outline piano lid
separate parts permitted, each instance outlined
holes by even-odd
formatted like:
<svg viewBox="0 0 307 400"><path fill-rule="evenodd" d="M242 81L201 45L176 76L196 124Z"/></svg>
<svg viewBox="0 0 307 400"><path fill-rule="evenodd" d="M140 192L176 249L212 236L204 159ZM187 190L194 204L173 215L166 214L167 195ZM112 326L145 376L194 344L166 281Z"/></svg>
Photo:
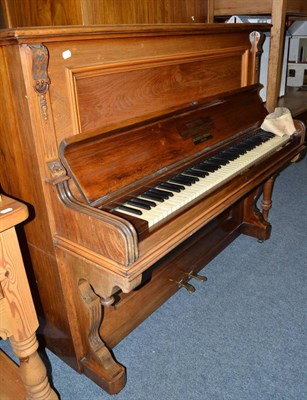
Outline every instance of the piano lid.
<svg viewBox="0 0 307 400"><path fill-rule="evenodd" d="M140 124L123 128L80 140L78 137L71 137L60 144L60 154L61 160L69 175L74 181L81 193L89 203L93 202L142 182L147 178L161 175L171 168L187 163L203 153L228 143L241 133L252 127L258 127L267 113L258 94L260 85L252 85L208 99L202 100L180 111Z"/></svg>

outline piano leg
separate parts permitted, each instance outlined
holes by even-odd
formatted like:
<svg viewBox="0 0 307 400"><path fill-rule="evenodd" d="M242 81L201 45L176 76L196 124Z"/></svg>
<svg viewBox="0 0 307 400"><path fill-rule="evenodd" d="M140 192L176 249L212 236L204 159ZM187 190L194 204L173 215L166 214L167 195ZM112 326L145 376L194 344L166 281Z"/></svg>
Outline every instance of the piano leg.
<svg viewBox="0 0 307 400"><path fill-rule="evenodd" d="M102 319L102 306L100 297L96 295L89 284L86 280L82 280L79 284L79 289L81 297L83 300L88 312L88 325L89 323L88 345L89 351L81 361L85 375L86 375L110 394L116 394L123 388L126 382L126 375L125 368L115 361L109 349L106 347L99 334L99 330Z"/></svg>
<svg viewBox="0 0 307 400"><path fill-rule="evenodd" d="M263 212L262 211L263 217L267 222L269 210L271 209L272 205L272 199L271 201L272 195L273 187L276 176L272 176L268 181L267 180L263 186L263 193L262 198L261 205Z"/></svg>
<svg viewBox="0 0 307 400"><path fill-rule="evenodd" d="M103 298L100 292L104 281L104 275L101 269L96 270L93 264L89 263L85 258L81 259L73 253L65 251L60 247L56 247L59 269L64 297L63 311L69 322L70 334L69 341L71 341L73 349L73 354L69 348L66 354L66 347L62 348L61 352L58 351L60 344L54 342L59 346L55 349L60 357L81 373L83 373L110 394L115 394L121 391L126 383L126 372L125 367L118 363L114 358L112 353L106 345L99 332L104 318L103 312L111 302L110 297Z"/></svg>
<svg viewBox="0 0 307 400"><path fill-rule="evenodd" d="M259 240L265 240L269 239L271 232L271 224L267 220L269 211L271 207L272 203L271 199L274 181L277 176L273 176L261 186L256 189L249 195L245 198L242 204L243 209L242 213L243 213L242 223L240 229L241 233L257 238ZM262 194L262 199L261 203L262 213L257 206L257 202Z"/></svg>

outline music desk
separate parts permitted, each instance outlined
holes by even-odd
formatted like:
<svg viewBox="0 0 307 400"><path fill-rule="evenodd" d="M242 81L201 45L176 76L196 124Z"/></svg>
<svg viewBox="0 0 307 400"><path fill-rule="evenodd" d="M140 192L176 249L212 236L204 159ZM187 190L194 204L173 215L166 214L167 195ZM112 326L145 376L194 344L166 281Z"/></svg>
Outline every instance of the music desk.
<svg viewBox="0 0 307 400"><path fill-rule="evenodd" d="M16 225L28 218L28 210L25 205L11 198L0 194L0 338L9 339L14 353L20 359L20 365L18 369L2 351L0 355L0 365L1 377L0 396L1 400L17 400L21 399L32 400L38 399L43 400L57 400L58 396L51 388L47 376L46 368L37 352L38 344L36 333L38 322L21 254L15 229Z"/></svg>

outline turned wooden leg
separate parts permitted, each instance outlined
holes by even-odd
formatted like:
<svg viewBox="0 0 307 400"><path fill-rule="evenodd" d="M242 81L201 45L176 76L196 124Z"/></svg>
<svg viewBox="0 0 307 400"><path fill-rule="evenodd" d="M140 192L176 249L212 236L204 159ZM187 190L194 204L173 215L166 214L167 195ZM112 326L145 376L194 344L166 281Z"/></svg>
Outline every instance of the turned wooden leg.
<svg viewBox="0 0 307 400"><path fill-rule="evenodd" d="M101 300L94 292L89 284L85 279L79 282L79 289L80 293L88 312L88 352L81 362L84 369L84 373L110 394L118 393L125 385L126 381L126 377L125 368L120 364L116 362L113 356L100 337L99 333L99 329L102 319L102 307ZM104 303L108 305L113 302L108 298Z"/></svg>
<svg viewBox="0 0 307 400"><path fill-rule="evenodd" d="M56 400L59 398L51 388L48 380L46 368L42 360L37 352L38 346L38 342L35 333L28 339L21 341L15 341L13 337L10 338L10 342L14 353L20 360L20 365L19 370L21 378L26 390L26 400Z"/></svg>
<svg viewBox="0 0 307 400"><path fill-rule="evenodd" d="M59 398L51 388L48 381L46 369L42 361L37 352L38 346L36 335L36 331L38 327L38 322L21 254L15 229L15 225L27 218L28 214L25 205L7 197L0 195L0 210L2 210L2 214L0 214L0 321L0 336L4 339L9 339L15 354L20 360L20 365L19 372L25 388L26 394L26 400L56 400Z"/></svg>
<svg viewBox="0 0 307 400"><path fill-rule="evenodd" d="M263 186L263 192L261 204L263 218L267 221L269 212L272 206L272 199L271 201L273 188L276 176L272 176L268 181L267 180Z"/></svg>
<svg viewBox="0 0 307 400"><path fill-rule="evenodd" d="M242 223L240 228L242 233L256 238L261 241L269 239L271 232L271 225L267 220L269 211L271 207L272 203L271 199L274 180L275 180L275 176L274 176L264 183L264 185L259 187L246 197L243 203L243 214ZM261 203L262 213L257 206L257 202L262 194L262 199Z"/></svg>

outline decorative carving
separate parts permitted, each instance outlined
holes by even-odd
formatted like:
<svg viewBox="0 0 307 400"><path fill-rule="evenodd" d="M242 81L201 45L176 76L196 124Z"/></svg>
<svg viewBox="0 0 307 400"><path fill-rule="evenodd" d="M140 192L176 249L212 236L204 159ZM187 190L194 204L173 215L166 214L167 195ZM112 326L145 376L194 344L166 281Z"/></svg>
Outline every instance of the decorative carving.
<svg viewBox="0 0 307 400"><path fill-rule="evenodd" d="M42 94L39 96L40 100L40 107L43 118L45 121L48 120L48 110L46 98L45 94Z"/></svg>
<svg viewBox="0 0 307 400"><path fill-rule="evenodd" d="M251 51L253 55L253 64L252 68L253 74L253 83L259 82L260 68L260 63L261 55L263 52L263 44L265 40L266 36L263 32L254 31L250 34L251 50Z"/></svg>
<svg viewBox="0 0 307 400"><path fill-rule="evenodd" d="M272 205L272 195L273 185L277 175L273 175L272 177L267 180L264 184L260 186L256 189L244 200L243 211L244 215L243 218L243 222L241 228L241 232L247 235L249 235L257 238L259 242L269 239L271 231L271 226L268 220L268 215ZM257 206L257 202L262 194L261 205L262 213Z"/></svg>
<svg viewBox="0 0 307 400"><path fill-rule="evenodd" d="M48 62L49 61L48 52L47 48L41 44L33 44L28 47L32 50L33 56L32 70L32 74L34 81L34 87L35 91L39 94L39 98L41 113L44 120L48 120L48 109L47 105L46 94L48 91L50 83L50 79L47 72Z"/></svg>
<svg viewBox="0 0 307 400"><path fill-rule="evenodd" d="M28 45L31 49L33 54L32 75L35 83L34 87L36 91L40 94L46 94L49 88L50 80L47 72L48 60L48 51L46 47L41 44Z"/></svg>
<svg viewBox="0 0 307 400"><path fill-rule="evenodd" d="M111 394L117 393L124 387L126 380L125 369L123 366L116 362L108 348L106 347L99 334L99 329L102 319L102 309L101 300L95 293L88 282L82 279L79 283L79 289L81 297L88 311L88 327L89 331L88 336L88 344L89 348L87 354L81 361L84 369L84 373L93 379L94 375L93 370L97 375L97 371L100 371L100 379L96 377L95 381Z"/></svg>

